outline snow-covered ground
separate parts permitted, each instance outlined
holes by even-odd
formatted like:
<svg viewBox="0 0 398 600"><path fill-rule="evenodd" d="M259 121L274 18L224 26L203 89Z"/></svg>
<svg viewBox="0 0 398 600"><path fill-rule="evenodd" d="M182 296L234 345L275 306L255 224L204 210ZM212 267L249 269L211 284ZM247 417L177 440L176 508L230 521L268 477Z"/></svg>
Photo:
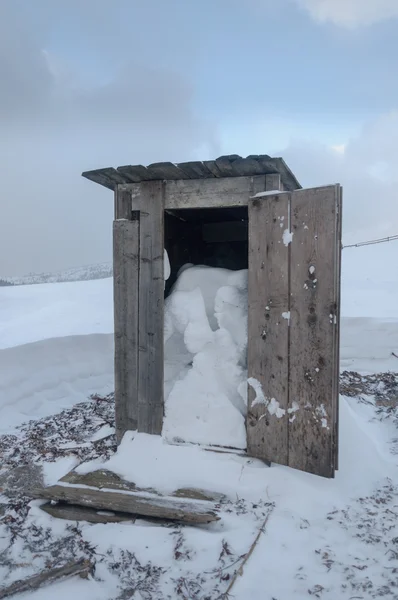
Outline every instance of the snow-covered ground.
<svg viewBox="0 0 398 600"><path fill-rule="evenodd" d="M48 283L70 282L94 280L112 277L113 268L112 263L102 263L72 268L57 272L36 273L18 277L6 277L2 279L15 285L30 285Z"/></svg>
<svg viewBox="0 0 398 600"><path fill-rule="evenodd" d="M174 530L139 521L134 524L82 525L80 538L96 549L98 560L96 579L65 581L22 597L32 600L69 599L73 595L90 600L117 598L121 576L116 565L131 565L136 559L154 583L149 593L141 586L130 598L157 598L216 599L226 587L235 562L247 552L266 518L266 525L230 596L237 599L285 600L315 597L323 600L384 598L397 599L398 539L398 489L397 456L393 451L397 428L387 408L377 416L374 397L369 394L359 398L341 396L340 419L340 467L335 480L325 480L280 466L269 467L237 455L215 455L195 447L169 446L158 437L127 435L118 453L79 468L86 471L100 464L143 487L153 487L166 494L180 487L194 487L225 495L230 505L221 505L222 524ZM27 444L24 430L14 429L26 420L44 418L74 406L95 392L105 395L113 390L113 350L112 279L0 288L0 434L14 433L21 447ZM390 243L384 246L344 250L341 352L341 369L365 374L398 370L398 327L398 279ZM9 537L0 515L0 578L7 582L30 574L41 567L41 559L25 548L22 539L13 542L12 554L21 567L11 575L1 562ZM67 533L66 524L43 513L34 501L25 527L50 528L53 537L62 540ZM42 461L47 482L52 483L80 461L67 456L55 463L41 450L36 459ZM185 343L192 344L189 360L199 355L202 348L195 329L187 341L184 330L180 360L187 360ZM230 316L216 310L211 316L234 337L233 342L239 348L239 330L230 327ZM105 436L110 427L99 419L96 428ZM207 339L216 347L220 342L210 329ZM195 295L188 284L179 290L182 294ZM84 435L86 420L76 415ZM238 370L243 368L237 355L232 357ZM234 279L232 289L238 295L240 283ZM218 596L208 591L218 586L221 591ZM178 323L173 322L173 336L178 332ZM223 286L232 288L228 276ZM176 397L175 413L182 398ZM42 420L39 431L47 431ZM36 434L32 425L29 440ZM87 432L87 444L93 435Z"/></svg>

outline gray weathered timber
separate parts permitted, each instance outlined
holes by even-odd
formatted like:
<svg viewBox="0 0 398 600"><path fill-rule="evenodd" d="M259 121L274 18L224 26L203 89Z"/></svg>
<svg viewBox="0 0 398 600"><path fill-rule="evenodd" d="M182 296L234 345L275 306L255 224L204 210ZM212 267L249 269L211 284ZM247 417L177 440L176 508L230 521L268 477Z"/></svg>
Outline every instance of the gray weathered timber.
<svg viewBox="0 0 398 600"><path fill-rule="evenodd" d="M40 506L40 509L55 518L72 521L84 521L92 523L100 523L104 524L109 523L129 522L131 523L135 521L135 517L130 514L118 512L102 511L98 511L97 509L69 504L48 502Z"/></svg>
<svg viewBox="0 0 398 600"><path fill-rule="evenodd" d="M264 190L265 184L265 175L250 177L218 178L197 180L175 181L167 181L165 189L165 209L206 208L228 207L239 206L247 206L250 195Z"/></svg>
<svg viewBox="0 0 398 600"><path fill-rule="evenodd" d="M132 220L132 207L131 192L128 190L124 190L116 188L115 191L115 219L125 219Z"/></svg>
<svg viewBox="0 0 398 600"><path fill-rule="evenodd" d="M69 577L78 575L87 578L94 568L90 561L83 559L82 559L68 563L62 567L49 569L38 574L22 580L18 580L9 586L0 588L0 599L6 598L18 594L35 590L52 583Z"/></svg>
<svg viewBox="0 0 398 600"><path fill-rule="evenodd" d="M213 178L214 176L211 170L207 166L204 162L195 161L188 162L178 163L178 167L185 175L184 179L196 179Z"/></svg>
<svg viewBox="0 0 398 600"><path fill-rule="evenodd" d="M133 208L140 210L140 230L138 302L139 308L138 401L138 430L150 434L160 434L162 429L164 409L163 387L164 383L164 231L164 185L161 181L142 182L139 196L133 199Z"/></svg>
<svg viewBox="0 0 398 600"><path fill-rule="evenodd" d="M283 187L287 191L297 189L301 187L294 175L281 158L272 158L267 155L251 155L246 158L235 155L221 156L216 160L181 163L177 165L170 163L155 163L145 167L141 165L131 165L121 166L116 169L107 168L84 172L83 176L112 190L118 184L155 180L195 179L251 176L280 173Z"/></svg>
<svg viewBox="0 0 398 600"><path fill-rule="evenodd" d="M136 430L138 423L138 375L139 371L138 356L139 332L138 294L139 276L139 258L140 220L115 220L113 227L113 251L114 295L115 386L116 436L119 443L127 430Z"/></svg>
<svg viewBox="0 0 398 600"><path fill-rule="evenodd" d="M114 190L117 185L122 183L126 181L125 177L115 169L112 167L108 167L110 168L106 168L83 172L82 176L109 189Z"/></svg>
<svg viewBox="0 0 398 600"><path fill-rule="evenodd" d="M165 498L140 494L104 491L91 488L85 488L56 485L50 487L34 490L31 495L35 498L41 498L61 501L71 504L90 507L100 510L125 513L155 518L168 519L193 524L199 524L208 523L219 520L214 504L205 502L182 501L171 497Z"/></svg>
<svg viewBox="0 0 398 600"><path fill-rule="evenodd" d="M148 171L157 176L156 178L160 180L188 179L189 177L179 166L170 162L164 162L162 163L153 163L147 167Z"/></svg>
<svg viewBox="0 0 398 600"><path fill-rule="evenodd" d="M339 386L340 364L340 330L341 308L341 275L342 241L342 224L343 196L342 187L338 184L338 195L336 217L337 222L336 227L336 250L335 288L336 302L337 326L335 329L335 340L334 338L336 356L335 357L335 369L334 380L335 386L333 392L333 397L335 401L335 431L334 440L335 448L334 467L337 471L339 467L339 455L338 451L339 447Z"/></svg>
<svg viewBox="0 0 398 600"><path fill-rule="evenodd" d="M286 465L288 461L288 418L283 412L288 409L288 390L289 272L288 266L289 256L289 247L283 243L283 234L289 223L289 194L282 193L249 200L249 262L248 285L248 377L256 380L261 386L265 401L256 403L256 395L253 385L249 385L247 426L247 446L249 455ZM272 414L276 401L279 407L277 414Z"/></svg>
<svg viewBox="0 0 398 600"><path fill-rule="evenodd" d="M266 175L265 186L265 191L281 190L282 191L281 177L279 173L273 173L275 174L270 174Z"/></svg>
<svg viewBox="0 0 398 600"><path fill-rule="evenodd" d="M125 480L116 474L106 469L101 469L87 473L80 473L74 470L68 473L59 480L62 482L78 485L83 485L100 489L104 488L122 491L143 492L154 495L163 496L160 492L152 488L141 488L136 486L135 483ZM168 495L174 497L200 500L219 501L224 496L216 492L193 488L180 488Z"/></svg>
<svg viewBox="0 0 398 600"><path fill-rule="evenodd" d="M335 421L337 410L337 386L335 380L337 375L335 343L338 335L336 331L339 325L336 302L336 258L338 186L302 190L291 193L291 224L293 235L291 246L291 306L290 335L290 391L289 406L292 411L289 427L289 466L326 477L334 477L334 455Z"/></svg>
<svg viewBox="0 0 398 600"><path fill-rule="evenodd" d="M124 181L125 182L138 182L152 180L158 178L155 172L150 172L148 168L142 165L134 165L136 166L128 165L117 167L117 171Z"/></svg>

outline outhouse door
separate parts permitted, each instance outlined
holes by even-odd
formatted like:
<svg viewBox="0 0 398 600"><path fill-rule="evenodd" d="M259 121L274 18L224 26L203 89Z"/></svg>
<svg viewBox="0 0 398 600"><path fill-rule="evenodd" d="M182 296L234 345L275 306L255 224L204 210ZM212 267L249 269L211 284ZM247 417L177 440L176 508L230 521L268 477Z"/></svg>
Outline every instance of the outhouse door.
<svg viewBox="0 0 398 600"><path fill-rule="evenodd" d="M248 403L247 432L248 454L259 458L327 477L333 477L337 467L338 425L339 335L342 190L339 184L311 189L301 189L290 193L260 194L248 201L249 230L248 378L249 388Z"/></svg>

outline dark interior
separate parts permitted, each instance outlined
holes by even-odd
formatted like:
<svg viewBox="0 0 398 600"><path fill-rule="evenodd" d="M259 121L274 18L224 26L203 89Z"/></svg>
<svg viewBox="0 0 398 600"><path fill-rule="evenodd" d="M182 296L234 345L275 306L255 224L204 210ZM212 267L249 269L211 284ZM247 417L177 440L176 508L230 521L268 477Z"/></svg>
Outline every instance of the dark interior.
<svg viewBox="0 0 398 600"><path fill-rule="evenodd" d="M175 282L178 271L186 263L226 268L232 270L239 270L248 268L248 212L247 207L232 207L234 208L190 209L173 210L165 212L165 247L168 253L171 266L171 274L169 279L166 283L165 295L167 296L172 286Z"/></svg>

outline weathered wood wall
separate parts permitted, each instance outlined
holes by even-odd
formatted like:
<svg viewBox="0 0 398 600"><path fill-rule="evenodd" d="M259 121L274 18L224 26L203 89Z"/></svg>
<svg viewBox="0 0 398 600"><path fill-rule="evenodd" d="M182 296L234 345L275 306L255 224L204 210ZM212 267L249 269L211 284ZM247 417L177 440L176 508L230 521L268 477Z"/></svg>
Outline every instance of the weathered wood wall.
<svg viewBox="0 0 398 600"><path fill-rule="evenodd" d="M332 478L337 466L339 343L340 272L341 246L341 187L337 186L301 190L251 199L249 205L249 315L248 338L249 400L247 424L248 452L257 457Z"/></svg>
<svg viewBox="0 0 398 600"><path fill-rule="evenodd" d="M163 378L164 368L163 345L164 253L164 184L159 181L141 183L139 193L133 196L130 190L117 190L115 198L114 245L114 304L115 326L115 387L116 433L119 442L127 430L136 430L160 435L163 421Z"/></svg>
<svg viewBox="0 0 398 600"><path fill-rule="evenodd" d="M126 430L133 429L149 433L161 434L163 415L163 314L164 292L163 251L165 244L165 208L172 213L166 220L166 240L185 225L175 222L181 209L248 207L249 231L248 411L247 422L248 454L331 478L338 464L338 386L341 235L341 187L335 186L285 192L279 174L235 178L173 181L144 181L139 184L120 184L116 193L114 233L115 362L116 428L119 442ZM243 225L226 220L220 228L226 241L244 238ZM191 234L198 229L203 243L215 243L215 226L201 223L197 227L191 223Z"/></svg>

